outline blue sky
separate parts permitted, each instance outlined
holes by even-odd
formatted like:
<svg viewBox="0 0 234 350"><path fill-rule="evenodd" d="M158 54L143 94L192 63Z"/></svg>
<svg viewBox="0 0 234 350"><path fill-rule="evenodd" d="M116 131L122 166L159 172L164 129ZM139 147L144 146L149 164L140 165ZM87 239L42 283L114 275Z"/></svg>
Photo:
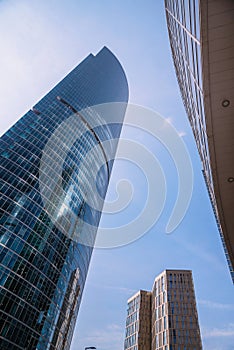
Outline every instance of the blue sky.
<svg viewBox="0 0 234 350"><path fill-rule="evenodd" d="M201 165L183 107L175 76L165 21L164 5L162 0L121 0L117 1L103 0L55 0L0 0L0 45L1 49L0 62L0 128L1 134L30 108L79 62L91 52L95 54L105 45L114 52L124 67L128 79L130 92L130 102L152 109L158 112L173 124L183 139L189 151L193 166L194 176L193 194L189 208L179 227L170 235L165 235L165 229L176 195L177 182L176 171L169 156L160 144L151 138L132 130L125 130L124 134L138 140L156 154L166 175L168 189L165 209L155 226L139 240L122 248L108 249L96 249L93 256L78 319L71 350L80 350L87 346L95 346L99 349L123 349L123 345L127 300L138 289L151 289L154 277L166 268L185 268L192 269L198 306L198 311L204 349L209 350L233 350L234 328L234 317L233 286L231 281L213 214L202 176ZM146 184L139 171L120 160L116 162L110 188L110 197L114 196L115 181L130 175L135 192L130 210L140 210L144 197ZM117 225L120 218L112 214L111 218L103 217L102 226L112 221L111 226Z"/></svg>

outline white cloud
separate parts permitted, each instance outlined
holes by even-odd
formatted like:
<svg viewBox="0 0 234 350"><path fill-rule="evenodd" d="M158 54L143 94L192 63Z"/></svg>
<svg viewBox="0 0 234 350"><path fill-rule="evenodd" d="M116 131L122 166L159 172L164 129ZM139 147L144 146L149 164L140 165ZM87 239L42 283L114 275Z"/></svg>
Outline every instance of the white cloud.
<svg viewBox="0 0 234 350"><path fill-rule="evenodd" d="M173 122L173 118L172 117L168 117L166 118L165 119L165 125L163 126L167 126L167 124L171 124L172 126Z"/></svg>
<svg viewBox="0 0 234 350"><path fill-rule="evenodd" d="M109 289L126 294L133 294L137 292L137 290L128 288L126 287L117 286L105 285L100 285L91 283L89 284L93 286L91 287L95 287L105 289Z"/></svg>
<svg viewBox="0 0 234 350"><path fill-rule="evenodd" d="M177 133L179 134L178 135L181 137L188 135L185 133L187 132L182 131Z"/></svg>
<svg viewBox="0 0 234 350"><path fill-rule="evenodd" d="M215 302L208 300L199 300L198 303L203 306L213 309L228 310L234 310L234 304L227 304Z"/></svg>
<svg viewBox="0 0 234 350"><path fill-rule="evenodd" d="M98 348L96 349L104 349L118 350L123 348L124 340L124 332L123 328L116 324L111 324L106 327L107 328L101 329L97 329L93 331L88 335L83 336L85 337L79 338L79 343L88 344L85 346L94 346ZM74 339L72 344L76 344L76 339Z"/></svg>
<svg viewBox="0 0 234 350"><path fill-rule="evenodd" d="M219 328L203 329L203 338L223 337L230 337L230 336L234 337L234 323L231 323L224 328Z"/></svg>
<svg viewBox="0 0 234 350"><path fill-rule="evenodd" d="M192 253L195 256L199 257L199 259L208 262L211 266L212 264L213 268L219 271L224 271L226 267L220 259L219 257L218 257L213 253L202 247L202 245L193 243L193 244L188 241L186 241L178 236L174 236L173 239L186 249L187 251Z"/></svg>

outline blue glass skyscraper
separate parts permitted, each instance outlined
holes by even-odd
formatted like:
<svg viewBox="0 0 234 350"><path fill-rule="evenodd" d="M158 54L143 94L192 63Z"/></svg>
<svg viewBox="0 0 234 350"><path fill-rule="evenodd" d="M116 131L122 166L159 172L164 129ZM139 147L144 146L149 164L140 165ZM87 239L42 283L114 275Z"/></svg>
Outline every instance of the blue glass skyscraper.
<svg viewBox="0 0 234 350"><path fill-rule="evenodd" d="M96 56L91 54L70 73L0 138L0 245L1 319L0 349L5 350L47 349L52 350L69 349L91 256L101 212L101 206L97 207L92 185L94 180L101 198L104 198L109 181L112 164L109 159L114 158L117 142L112 142L111 157L106 155L105 142L119 138L126 107L111 110L111 123L106 122L105 116L93 106L102 104L128 101L128 87L125 74L119 62L105 46Z"/></svg>

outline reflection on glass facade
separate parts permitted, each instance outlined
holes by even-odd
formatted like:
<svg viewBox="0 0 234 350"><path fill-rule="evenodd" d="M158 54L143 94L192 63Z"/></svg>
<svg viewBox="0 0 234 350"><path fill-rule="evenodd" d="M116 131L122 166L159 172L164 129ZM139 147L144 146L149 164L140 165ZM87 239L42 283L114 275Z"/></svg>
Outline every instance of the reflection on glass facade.
<svg viewBox="0 0 234 350"><path fill-rule="evenodd" d="M221 214L221 207L218 213L217 201L215 195L219 196L217 188L215 192L208 141L207 123L204 108L205 95L204 93L202 75L202 65L201 48L202 44L201 40L200 11L200 2L197 0L181 1L183 0L165 0L165 6L168 31L172 54L177 78L182 98L186 111L195 139L197 147L203 166L203 173L208 192L211 202L227 260L233 281L234 283L234 273L233 268L226 245L224 235L225 223L222 228L220 222ZM215 177L217 170L215 164L213 164L213 172ZM222 13L222 6L217 6ZM206 22L203 26L208 26L206 17ZM208 58L206 58L206 64L208 64ZM229 240L227 231L227 242ZM223 12L226 12L224 7ZM211 145L212 149L215 146ZM229 247L231 256L231 249Z"/></svg>
<svg viewBox="0 0 234 350"><path fill-rule="evenodd" d="M92 179L94 169L103 164L98 174L96 185L103 198L107 189L112 163L106 163L105 154L101 141L119 137L124 116L124 110L112 119L118 123L100 126L93 130L83 116L79 113L82 109L91 110L93 105L112 102L128 102L128 88L125 74L119 62L107 48L103 48L96 56L91 54L70 73L0 138L0 187L1 191L0 206L1 299L1 323L0 346L2 350L69 349L88 269L101 212L94 209L90 203L92 189L89 185ZM63 123L75 114L76 120L72 130L65 131L56 144L56 132ZM79 232L83 231L84 221L95 227L87 239L88 245L79 243ZM61 161L63 156L61 179L54 176L57 163ZM83 159L94 146L97 151L92 153L93 158L84 164ZM44 179L44 197L48 194L46 206L41 193L40 178ZM71 132L79 135L68 150L67 146L71 138ZM47 162L42 166L43 152L47 148ZM116 150L116 144L113 148L113 158ZM46 188L54 190L46 194Z"/></svg>

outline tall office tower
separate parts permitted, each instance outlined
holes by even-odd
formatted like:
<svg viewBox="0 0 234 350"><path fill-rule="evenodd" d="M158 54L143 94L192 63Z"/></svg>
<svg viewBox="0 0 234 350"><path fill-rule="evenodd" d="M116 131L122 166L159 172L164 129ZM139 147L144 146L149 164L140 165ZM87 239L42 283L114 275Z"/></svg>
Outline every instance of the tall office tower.
<svg viewBox="0 0 234 350"><path fill-rule="evenodd" d="M70 73L0 138L1 178L0 218L1 248L1 323L0 346L1 350L40 350L68 350L69 348L80 303L101 213L103 201L107 188L113 162L107 160L114 159L118 138L120 134L125 112L125 104L128 100L128 87L125 74L119 62L107 48L103 48L96 56L91 54ZM93 105L123 101L120 108L98 108ZM97 199L93 185L97 188L101 200ZM104 142L108 140L111 146L107 149Z"/></svg>
<svg viewBox="0 0 234 350"><path fill-rule="evenodd" d="M169 350L189 349L198 350L202 349L196 304L192 275L192 271L182 270L166 270L155 279L152 292L152 349Z"/></svg>
<svg viewBox="0 0 234 350"><path fill-rule="evenodd" d="M234 200L233 184L234 180L234 140L233 136L234 130L233 108L234 94L234 43L233 39L234 27L234 0L201 0L191 0L187 1L177 0L165 0L166 17L171 48L176 73L183 101L194 135L203 166L203 173L210 197L233 282L234 282L234 218L233 214Z"/></svg>
<svg viewBox="0 0 234 350"><path fill-rule="evenodd" d="M151 345L151 292L141 290L138 292L128 300L128 305L126 325L125 345L125 349L139 350L150 349Z"/></svg>
<svg viewBox="0 0 234 350"><path fill-rule="evenodd" d="M164 270L155 280L153 285L152 292L140 291L128 300L128 312L126 325L125 350L184 350L188 349L197 350L201 350L202 346L198 319L194 289L192 277L192 272L187 270ZM145 294L148 297L142 298ZM138 311L143 309L143 313ZM144 331L139 332L142 328ZM150 314L148 311L150 308Z"/></svg>

